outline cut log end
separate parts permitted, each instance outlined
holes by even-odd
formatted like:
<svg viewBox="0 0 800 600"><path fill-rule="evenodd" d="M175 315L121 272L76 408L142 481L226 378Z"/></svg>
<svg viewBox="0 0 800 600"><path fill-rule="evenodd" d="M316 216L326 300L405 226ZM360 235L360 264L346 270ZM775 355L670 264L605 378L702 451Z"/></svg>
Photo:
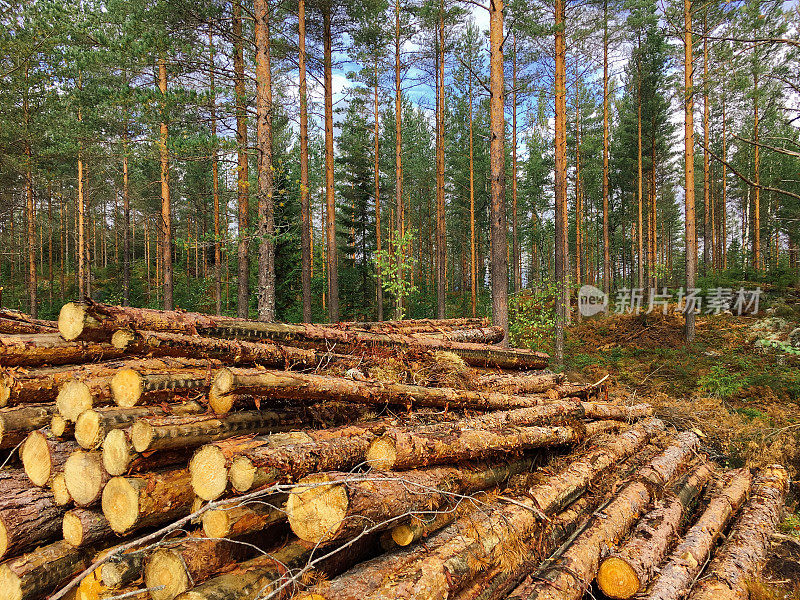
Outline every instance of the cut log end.
<svg viewBox="0 0 800 600"><path fill-rule="evenodd" d="M391 531L392 540L398 545L404 547L409 545L415 541L414 531L410 525L406 524L402 524L394 527Z"/></svg>
<svg viewBox="0 0 800 600"><path fill-rule="evenodd" d="M9 533L3 520L0 518L0 557L5 557L9 547Z"/></svg>
<svg viewBox="0 0 800 600"><path fill-rule="evenodd" d="M228 510L223 510L216 509L210 510L203 514L202 521L203 530L206 536L210 538L221 538L228 537L231 530L231 521Z"/></svg>
<svg viewBox="0 0 800 600"><path fill-rule="evenodd" d="M145 587L150 589L150 597L154 600L171 600L191 587L184 563L179 553L166 549L159 549L148 558L144 569L144 577Z"/></svg>
<svg viewBox="0 0 800 600"><path fill-rule="evenodd" d="M204 500L209 501L219 498L226 490L228 478L226 459L222 451L214 446L204 446L194 453L189 463L192 487L196 495Z"/></svg>
<svg viewBox="0 0 800 600"><path fill-rule="evenodd" d="M25 473L33 484L40 487L46 485L52 476L52 462L47 438L45 434L39 431L34 431L26 439L21 449L20 455Z"/></svg>
<svg viewBox="0 0 800 600"><path fill-rule="evenodd" d="M82 448L89 449L97 448L102 442L100 434L100 417L96 410L89 409L80 414L76 420L74 436L76 441Z"/></svg>
<svg viewBox="0 0 800 600"><path fill-rule="evenodd" d="M120 350L125 350L136 338L135 334L131 331L126 329L121 329L114 332L111 338L111 345Z"/></svg>
<svg viewBox="0 0 800 600"><path fill-rule="evenodd" d="M11 395L11 388L10 384L4 377L0 377L0 407L4 407L7 406Z"/></svg>
<svg viewBox="0 0 800 600"><path fill-rule="evenodd" d="M23 600L22 582L21 578L11 570L7 564L0 565L0 590L3 590L4 597L10 600Z"/></svg>
<svg viewBox="0 0 800 600"><path fill-rule="evenodd" d="M238 457L233 461L229 471L229 479L233 488L240 493L246 492L252 488L255 482L257 472L257 468L253 464L251 460L246 457Z"/></svg>
<svg viewBox="0 0 800 600"><path fill-rule="evenodd" d="M346 516L349 503L347 492L344 485L338 484L324 485L328 478L325 474L316 474L305 478L301 481L307 486L298 486L289 496L286 506L287 515L292 531L302 540L313 543L318 543L332 539L335 535Z"/></svg>
<svg viewBox="0 0 800 600"><path fill-rule="evenodd" d="M62 437L65 433L67 429L68 423L66 419L60 414L54 414L51 420L50 427L52 434L56 437Z"/></svg>
<svg viewBox="0 0 800 600"><path fill-rule="evenodd" d="M373 468L380 470L389 470L393 468L397 458L397 453L394 441L388 437L380 437L370 444L366 453L366 462Z"/></svg>
<svg viewBox="0 0 800 600"><path fill-rule="evenodd" d="M641 584L637 575L633 568L625 561L617 557L608 557L600 566L597 577L597 583L604 594L610 598L617 600L626 600L633 597L639 591Z"/></svg>
<svg viewBox="0 0 800 600"><path fill-rule="evenodd" d="M63 517L62 526L63 537L66 542L75 547L79 547L82 546L84 537L83 525L79 518L73 513L68 511Z"/></svg>
<svg viewBox="0 0 800 600"><path fill-rule="evenodd" d="M138 452L144 452L148 450L153 440L155 430L151 424L143 421L136 421L131 428L130 437L133 448Z"/></svg>
<svg viewBox="0 0 800 600"><path fill-rule="evenodd" d="M139 515L139 495L138 490L134 488L125 477L113 477L103 489L102 498L102 510L107 519L112 530L118 533L123 533L129 530L135 525Z"/></svg>
<svg viewBox="0 0 800 600"><path fill-rule="evenodd" d="M106 435L103 445L102 454L103 466L110 475L117 476L124 474L127 470L133 458L132 451L125 432L119 428L111 431Z"/></svg>
<svg viewBox="0 0 800 600"><path fill-rule="evenodd" d="M55 504L59 506L64 506L68 504L73 500L66 485L65 477L63 473L59 473L54 475L50 483L51 490L53 494Z"/></svg>
<svg viewBox="0 0 800 600"><path fill-rule="evenodd" d="M72 380L63 384L56 399L56 405L58 412L62 415L64 419L70 422L74 422L81 413L92 408L93 401L91 391L85 383L76 380Z"/></svg>
<svg viewBox="0 0 800 600"><path fill-rule="evenodd" d="M136 405L140 399L143 391L142 378L141 374L134 369L128 368L122 368L111 379L110 386L114 402L118 405L124 407L131 407Z"/></svg>
<svg viewBox="0 0 800 600"><path fill-rule="evenodd" d="M64 479L69 494L78 506L87 506L99 499L107 479L107 474L103 466L100 452L75 451L67 459L64 466Z"/></svg>
<svg viewBox="0 0 800 600"><path fill-rule="evenodd" d="M218 371L214 377L211 392L215 395L229 394L233 390L235 382L235 377L232 371L228 368L224 368Z"/></svg>
<svg viewBox="0 0 800 600"><path fill-rule="evenodd" d="M70 302L62 306L59 314L58 323L58 328L61 335L65 340L70 341L78 339L85 329L87 315L85 306L78 303Z"/></svg>
<svg viewBox="0 0 800 600"><path fill-rule="evenodd" d="M216 414L223 415L229 413L233 408L240 396L233 394L221 395L211 391L208 396L208 405Z"/></svg>

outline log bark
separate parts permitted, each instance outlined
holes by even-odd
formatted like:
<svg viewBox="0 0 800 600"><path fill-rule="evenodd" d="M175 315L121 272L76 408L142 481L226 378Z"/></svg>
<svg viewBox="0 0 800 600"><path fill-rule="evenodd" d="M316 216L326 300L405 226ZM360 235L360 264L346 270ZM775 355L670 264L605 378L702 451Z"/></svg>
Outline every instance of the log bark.
<svg viewBox="0 0 800 600"><path fill-rule="evenodd" d="M502 373L504 374L493 374L485 375L479 378L477 383L483 389L517 395L531 393L543 393L562 383L565 379L565 374L521 374L517 375Z"/></svg>
<svg viewBox="0 0 800 600"><path fill-rule="evenodd" d="M672 489L669 497L659 500L654 508L641 519L623 545L601 562L597 577L598 585L605 595L614 599L627 600L646 587L655 570L666 556L680 532L682 523L687 510L697 499L712 473L708 465L702 464L692 470Z"/></svg>
<svg viewBox="0 0 800 600"><path fill-rule="evenodd" d="M102 491L109 480L110 476L103 465L101 452L95 451L77 450L68 457L64 465L64 477L67 490L77 506L82 507L88 507L100 501Z"/></svg>
<svg viewBox="0 0 800 600"><path fill-rule="evenodd" d="M114 589L118 589L129 585L137 580L141 579L141 575L145 556L144 550L136 549L120 554L115 554L109 561L104 563L100 568L100 577L104 586ZM102 553L106 555L115 552L116 547L112 547Z"/></svg>
<svg viewBox="0 0 800 600"><path fill-rule="evenodd" d="M166 371L161 370L155 371L142 368L128 368L120 369L109 382L114 402L120 407L132 407L138 404L144 404L168 401L177 393L196 392L206 392L210 384L210 369L207 364L201 367L177 369Z"/></svg>
<svg viewBox="0 0 800 600"><path fill-rule="evenodd" d="M513 475L528 470L533 464L532 458L497 464L469 464L456 467L432 467L404 473L400 475L390 472L372 472L362 475L335 472L321 473L304 478L288 498L286 508L291 528L300 539L314 543L354 537L369 529L386 529L396 524L403 516L441 506L451 498L451 494L468 494L497 485Z"/></svg>
<svg viewBox="0 0 800 600"><path fill-rule="evenodd" d="M78 574L88 566L88 557L86 553L61 540L0 564L0 599L5 600L37 600L44 597L56 588Z"/></svg>
<svg viewBox="0 0 800 600"><path fill-rule="evenodd" d="M113 532L102 511L94 509L76 508L68 511L63 515L62 530L64 540L74 547L81 547L93 544L113 536Z"/></svg>
<svg viewBox="0 0 800 600"><path fill-rule="evenodd" d="M22 334L27 333L57 333L57 322L53 321L39 319L15 310L5 309L0 309L0 333Z"/></svg>
<svg viewBox="0 0 800 600"><path fill-rule="evenodd" d="M0 334L0 363L5 367L12 367L25 366L40 367L47 365L77 364L121 358L125 352L107 343L80 342L67 342L57 334L30 334L20 335Z"/></svg>
<svg viewBox="0 0 800 600"><path fill-rule="evenodd" d="M438 427L431 431L416 431L407 429L393 428L371 443L366 455L367 461L372 467L382 470L405 470L434 464L455 463L471 460L484 460L506 455L519 455L525 451L537 448L575 444L592 435L619 429L622 424L617 421L600 421L585 424L543 427L539 426L505 427L499 429L464 427L457 423L449 427Z"/></svg>
<svg viewBox="0 0 800 600"><path fill-rule="evenodd" d="M691 432L685 432L678 435L672 444L643 468L638 474L615 495L614 499L599 512L594 515L587 526L563 553L534 576L528 578L510 594L509 600L523 599L552 600L580 599L597 574L600 557L605 549L620 540L638 520L650 502L655 489L663 488L675 475L677 471L692 458L699 444L697 436Z"/></svg>
<svg viewBox="0 0 800 600"><path fill-rule="evenodd" d="M492 392L483 392L442 388L432 388L396 383L372 381L359 381L345 378L283 371L248 369L224 368L215 375L209 395L210 402L220 410L225 408L224 397L231 394L249 394L270 399L321 400L331 399L335 400L378 405L391 404L399 405L487 410L506 410L512 408L536 406L546 399L534 396L513 396Z"/></svg>
<svg viewBox="0 0 800 600"><path fill-rule="evenodd" d="M152 590L149 596L154 600L172 600L181 593L225 570L253 554L255 550L252 546L241 544L229 539L214 539L192 536L166 543L145 558L143 573L145 587ZM154 589L163 585L163 589Z"/></svg>
<svg viewBox="0 0 800 600"><path fill-rule="evenodd" d="M64 465L70 454L79 448L74 441L66 440L60 440L51 436L49 430L42 429L29 434L20 450L20 455L25 472L33 484L40 487L48 484L57 472L63 471Z"/></svg>
<svg viewBox="0 0 800 600"><path fill-rule="evenodd" d="M698 582L688 600L745 600L750 596L748 583L756 577L770 547L770 539L781 518L784 503L789 487L788 472L780 465L770 465L760 470L754 479L750 499L743 509L725 543L708 566L702 580Z"/></svg>
<svg viewBox="0 0 800 600"><path fill-rule="evenodd" d="M114 429L108 433L103 443L102 456L103 465L107 472L113 476L150 471L186 462L186 449L140 454L134 450L130 437L130 428L125 429Z"/></svg>
<svg viewBox="0 0 800 600"><path fill-rule="evenodd" d="M225 438L250 434L264 434L291 429L305 424L303 413L291 410L238 411L219 418L209 415L165 416L157 416L139 419L131 426L130 437L136 452L142 453L160 450L191 448Z"/></svg>
<svg viewBox="0 0 800 600"><path fill-rule="evenodd" d="M169 470L155 471L129 477L113 477L102 491L102 510L113 531L122 534L147 526L158 525L186 515L194 502L195 496L191 486L188 469L180 468Z"/></svg>
<svg viewBox="0 0 800 600"><path fill-rule="evenodd" d="M461 342L481 344L494 344L502 341L505 336L503 329L499 327L494 326L492 327L483 327L463 329L457 329L441 332L433 332L409 333L413 338L421 338L421 337Z"/></svg>
<svg viewBox="0 0 800 600"><path fill-rule="evenodd" d="M0 472L0 487L3 493L0 503L0 558L29 550L45 541L56 537L59 531L58 524L64 509L56 504L52 492L33 487L23 471L6 469Z"/></svg>
<svg viewBox="0 0 800 600"><path fill-rule="evenodd" d="M279 495L270 496L260 500L224 508L208 510L202 517L203 531L208 538L239 538L263 530L272 525L285 519L286 515L283 507L287 497L284 493Z"/></svg>
<svg viewBox="0 0 800 600"><path fill-rule="evenodd" d="M660 567L660 573L647 590L646 597L650 600L665 600L685 597L706 563L717 540L733 516L746 500L751 484L751 472L747 469L739 469L729 473L714 494L703 512L672 553L665 564Z"/></svg>
<svg viewBox="0 0 800 600"><path fill-rule="evenodd" d="M128 408L116 407L90 409L80 414L75 423L75 440L82 448L93 450L101 446L107 434L113 429L122 429L132 424L138 419L150 416L187 415L202 413L204 408L196 402L185 402L177 404L156 406L132 407Z"/></svg>
<svg viewBox="0 0 800 600"><path fill-rule="evenodd" d="M477 318L473 317L460 317L462 318L438 319L412 319L388 321L326 323L320 325L326 327L333 327L347 331L352 330L375 331L383 333L404 333L408 334L421 333L432 333L477 328L486 328L490 326L489 319L484 317Z"/></svg>
<svg viewBox="0 0 800 600"><path fill-rule="evenodd" d="M0 449L13 448L25 440L30 432L47 426L51 421L54 410L53 405L33 405L29 406L10 407L0 410Z"/></svg>

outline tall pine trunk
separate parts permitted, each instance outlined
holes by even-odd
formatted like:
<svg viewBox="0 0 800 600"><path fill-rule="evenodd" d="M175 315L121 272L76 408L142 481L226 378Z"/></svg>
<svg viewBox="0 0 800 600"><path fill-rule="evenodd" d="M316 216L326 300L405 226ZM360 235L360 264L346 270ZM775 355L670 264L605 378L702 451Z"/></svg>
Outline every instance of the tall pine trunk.
<svg viewBox="0 0 800 600"><path fill-rule="evenodd" d="M403 200L402 195L403 183L402 160L402 115L401 74L400 11L400 0L395 0L395 161L396 165L395 172L395 230L394 234L395 240L399 240L403 229ZM397 279L398 286L404 282L403 264L403 258L401 254L401 247L398 242L395 252ZM403 315L403 295L398 294L396 300L396 318L401 319Z"/></svg>
<svg viewBox="0 0 800 600"><path fill-rule="evenodd" d="M76 263L77 267L76 271L77 279L78 295L81 300L86 296L87 289L86 282L86 272L87 266L85 260L86 256L85 249L85 210L84 185L83 161L82 140L79 139L78 143L77 160L77 187L76 214L77 228ZM81 126L82 120L82 110L79 105L78 112L78 117L79 129ZM80 71L78 77L78 89L82 91L82 79ZM12 220L12 238L13 236L13 218ZM12 262L12 275L13 273L13 260Z"/></svg>
<svg viewBox="0 0 800 600"><path fill-rule="evenodd" d="M209 26L210 68L209 74L210 78L210 101L211 141L212 146L211 151L212 181L213 213L214 241L214 286L215 314L221 314L222 310L221 258L220 218L219 169L218 161L216 103L215 72L213 33L211 26Z"/></svg>
<svg viewBox="0 0 800 600"><path fill-rule="evenodd" d="M704 198L703 231L704 242L703 253L703 272L707 273L709 258L709 236L713 240L713 234L709 231L710 205L710 190L711 186L709 152L709 117L708 60L707 20L704 14L703 21L703 143L703 192Z"/></svg>
<svg viewBox="0 0 800 600"><path fill-rule="evenodd" d="M376 228L376 249L378 253L382 253L380 190L380 175L379 152L380 148L379 131L379 98L378 94L379 80L379 71L378 60L376 56L374 68L375 83L374 88L374 193ZM382 321L384 318L383 301L382 276L379 264L376 268L377 321Z"/></svg>
<svg viewBox="0 0 800 600"><path fill-rule="evenodd" d="M27 236L28 276L29 312L34 319L38 316L37 287L36 252L35 217L32 166L32 153L29 127L30 121L28 91L28 81L29 65L26 61L25 72L25 88L23 92L23 113L25 136L25 179L26 201Z"/></svg>
<svg viewBox="0 0 800 600"><path fill-rule="evenodd" d="M437 318L445 318L446 304L446 257L447 253L446 242L444 172L444 21L444 9L443 0L439 2L439 18L437 24L436 61L436 177L436 254L435 258L436 274Z"/></svg>
<svg viewBox="0 0 800 600"><path fill-rule="evenodd" d="M234 55L234 83L236 126L237 158L238 163L237 174L238 224L239 239L237 246L237 315L242 318L248 318L249 311L249 171L247 147L248 142L246 95L244 56L243 52L244 44L242 29L242 13L241 0L234 0L232 15L232 28Z"/></svg>
<svg viewBox="0 0 800 600"><path fill-rule="evenodd" d="M126 118L125 128L123 135L122 159L123 175L123 305L127 307L130 303L131 269L131 243L130 220L129 166L128 161L128 122Z"/></svg>
<svg viewBox="0 0 800 600"><path fill-rule="evenodd" d="M270 322L275 321L275 264L274 184L272 158L272 96L270 50L269 8L268 0L255 0L256 95L258 160L258 229L259 241L258 264L258 320Z"/></svg>
<svg viewBox="0 0 800 600"><path fill-rule="evenodd" d="M312 321L311 304L312 253L311 228L311 215L309 195L308 146L308 118L306 64L306 44L305 0L298 0L298 9L299 53L298 59L299 69L300 121L300 200L301 222L301 264L302 268L301 277L303 321L308 323Z"/></svg>
<svg viewBox="0 0 800 600"><path fill-rule="evenodd" d="M641 58L640 54L641 48L641 43L639 41L637 55L637 168L637 199L638 205L637 242L638 288L644 288L644 247L643 243L644 239L643 224L643 179L642 136L642 89Z"/></svg>
<svg viewBox="0 0 800 600"><path fill-rule="evenodd" d="M159 145L161 192L161 226L162 242L161 252L163 276L163 304L164 310L174 310L173 293L172 240L172 221L170 199L168 137L166 93L167 95L167 76L166 61L162 51L158 58L158 85L162 98Z"/></svg>
<svg viewBox="0 0 800 600"><path fill-rule="evenodd" d="M503 0L494 0L490 5L490 164L491 186L490 221L491 249L492 318L494 326L502 327L506 335L502 343L508 344L508 280L507 231L505 197L505 152L504 148L505 134L503 56L502 45L504 40L503 23Z"/></svg>
<svg viewBox="0 0 800 600"><path fill-rule="evenodd" d="M474 172L474 148L473 125L473 101L472 72L469 75L469 185L470 207L470 264L471 286L471 306L472 316L476 317L477 301L477 276L476 253L475 222Z"/></svg>
<svg viewBox="0 0 800 600"><path fill-rule="evenodd" d="M519 292L522 286L520 249L519 242L517 196L517 76L518 72L517 63L517 51L516 34L513 32L512 39L513 48L512 65L512 246L514 291Z"/></svg>
<svg viewBox="0 0 800 600"><path fill-rule="evenodd" d="M762 267L761 250L760 219L760 159L759 136L759 114L758 91L758 75L754 72L753 79L754 83L753 94L753 103L754 123L753 130L754 152L754 174L753 179L754 183L753 190L754 197L753 212L753 268L758 272Z"/></svg>
<svg viewBox="0 0 800 600"><path fill-rule="evenodd" d="M331 0L326 0L322 6L323 18L324 64L324 108L325 138L325 182L327 225L327 260L328 290L328 315L330 322L339 322L339 314L338 259L336 244L336 231L334 185L334 157L332 91L332 11Z"/></svg>
<svg viewBox="0 0 800 600"><path fill-rule="evenodd" d="M603 179L602 183L603 207L603 289L606 294L610 294L611 288L610 228L609 219L609 76L608 69L609 65L608 54L608 0L604 0L603 61Z"/></svg>
<svg viewBox="0 0 800 600"><path fill-rule="evenodd" d="M686 289L693 289L696 285L697 257L697 245L695 199L694 157L693 94L693 65L691 0L684 0L684 66L685 96L684 100L685 112L685 199ZM695 335L695 312L686 311L685 336L687 342L691 342Z"/></svg>
<svg viewBox="0 0 800 600"><path fill-rule="evenodd" d="M555 55L555 122L554 126L555 140L555 168L554 177L555 209L555 276L557 288L556 293L555 348L555 360L558 366L563 365L564 341L564 330L567 314L567 281L568 259L566 249L566 233L565 229L566 219L567 171L566 126L566 65L564 32L565 24L565 9L564 0L555 0L555 29L554 33Z"/></svg>

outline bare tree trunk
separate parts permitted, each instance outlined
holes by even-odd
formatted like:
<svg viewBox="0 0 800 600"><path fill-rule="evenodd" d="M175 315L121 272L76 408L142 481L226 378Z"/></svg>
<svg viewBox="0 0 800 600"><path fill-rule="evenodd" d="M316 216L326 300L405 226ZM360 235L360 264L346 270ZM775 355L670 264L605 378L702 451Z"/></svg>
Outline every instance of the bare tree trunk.
<svg viewBox="0 0 800 600"><path fill-rule="evenodd" d="M578 63L576 55L575 72L576 77L575 84L576 117L575 126L575 216L575 283L579 285L582 281L583 228L583 211L581 181L581 158L580 151L581 141L580 118L580 76L578 70ZM580 309L575 316L579 322L581 318Z"/></svg>
<svg viewBox="0 0 800 600"><path fill-rule="evenodd" d="M213 210L214 232L214 286L215 314L222 314L221 268L220 212L219 175L217 139L216 97L215 78L215 67L213 37L213 31L209 26L210 68L209 74L211 95L210 100L211 142L212 146L211 153Z"/></svg>
<svg viewBox="0 0 800 600"><path fill-rule="evenodd" d="M123 305L128 306L130 302L131 252L130 209L129 176L128 153L128 124L126 118L125 130L123 136L123 146L122 150L123 154L123 233Z"/></svg>
<svg viewBox="0 0 800 600"><path fill-rule="evenodd" d="M761 251L760 220L760 168L759 123L758 84L758 75L754 74L753 78L754 82L753 95L754 127L753 130L754 152L754 173L753 177L754 185L753 228L753 267L758 272L762 267Z"/></svg>
<svg viewBox="0 0 800 600"><path fill-rule="evenodd" d="M694 106L693 99L693 68L691 0L684 0L684 43L685 49L684 60L685 96L684 100L685 106L685 204L686 248L686 289L694 288L696 284L697 256L697 249L694 178L694 138L693 115ZM685 334L687 342L691 342L695 335L695 316L693 310L685 312L686 326Z"/></svg>
<svg viewBox="0 0 800 600"><path fill-rule="evenodd" d="M512 39L513 39L512 93L512 246L513 268L514 291L519 292L522 287L521 264L518 227L517 190L517 51L516 36L514 32Z"/></svg>
<svg viewBox="0 0 800 600"><path fill-rule="evenodd" d="M608 1L604 0L603 8L604 12L603 51L603 184L603 274L603 290L608 295L611 290L611 268L610 245L609 216L609 111L608 36Z"/></svg>
<svg viewBox="0 0 800 600"><path fill-rule="evenodd" d="M396 164L395 183L395 237L396 241L402 235L403 225L403 207L402 190L403 184L402 161L402 110L400 44L400 0L395 0L395 126L396 130L395 141L395 160ZM403 262L401 254L400 245L396 243L397 277L399 285L403 283ZM403 312L403 298L399 293L396 299L396 318L402 318Z"/></svg>
<svg viewBox="0 0 800 600"><path fill-rule="evenodd" d="M436 52L436 216L436 253L435 257L436 273L437 318L446 318L446 257L447 253L445 210L444 170L445 161L444 156L444 14L443 0L439 1L439 17L437 25Z"/></svg>
<svg viewBox="0 0 800 600"><path fill-rule="evenodd" d="M234 82L236 125L237 159L238 232L239 238L237 246L237 316L247 319L249 310L249 170L247 149L248 145L246 95L244 56L243 52L244 42L242 31L242 13L241 0L235 0L233 4L232 19L232 30L234 50Z"/></svg>
<svg viewBox="0 0 800 600"><path fill-rule="evenodd" d="M255 0L256 91L258 160L258 223L259 245L258 274L258 320L270 322L275 321L275 261L274 188L272 157L272 97L269 26L269 0Z"/></svg>
<svg viewBox="0 0 800 600"><path fill-rule="evenodd" d="M159 153L160 157L161 201L161 220L162 246L161 250L163 275L163 305L165 311L174 309L173 294L172 245L172 228L170 198L169 175L168 128L166 119L167 70L165 56L161 53L158 60L158 84L162 99L160 123Z"/></svg>
<svg viewBox="0 0 800 600"><path fill-rule="evenodd" d="M557 288L556 295L555 346L555 360L558 365L563 364L564 339L564 328L566 321L568 256L566 252L566 237L565 233L567 181L566 174L566 93L564 28L565 24L565 11L564 0L555 0L555 30L554 34L555 50L555 186L555 276Z"/></svg>
<svg viewBox="0 0 800 600"><path fill-rule="evenodd" d="M29 65L26 61L25 73L26 85L23 96L23 114L25 129L25 178L26 200L27 235L28 277L29 312L33 318L37 317L38 310L37 293L36 246L34 200L32 170L32 153L29 136L29 124L30 118L29 113L28 90L27 84Z"/></svg>
<svg viewBox="0 0 800 600"><path fill-rule="evenodd" d="M637 200L638 204L637 241L638 288L644 288L644 261L643 230L643 189L642 122L641 57L637 54L637 104ZM640 40L637 48L641 48Z"/></svg>
<svg viewBox="0 0 800 600"><path fill-rule="evenodd" d="M477 299L476 241L475 234L475 209L474 186L474 147L473 124L473 99L472 74L470 71L469 78L469 178L470 210L470 253L471 257L470 261L471 281L471 304L472 316L476 317Z"/></svg>
<svg viewBox="0 0 800 600"><path fill-rule="evenodd" d="M336 245L336 231L334 185L334 156L332 92L332 45L331 16L332 7L327 1L322 8L323 16L324 66L325 144L325 175L327 230L328 310L329 320L334 323L339 321L338 255Z"/></svg>
<svg viewBox="0 0 800 600"><path fill-rule="evenodd" d="M86 295L86 272L87 266L85 262L86 255L85 250L85 214L84 183L82 148L82 141L79 140L78 145L77 168L77 205L76 209L77 233L76 255L78 295L82 300ZM82 111L80 107L78 109L78 116L79 128L82 121ZM82 90L82 81L81 74L79 71L78 80L78 89ZM12 219L12 238L13 236L13 217ZM12 262L12 275L13 273L13 260Z"/></svg>
<svg viewBox="0 0 800 600"><path fill-rule="evenodd" d="M376 57L374 72L375 76L374 97L374 177L375 192L376 244L376 249L378 253L382 253L381 225L380 186L379 141L379 101L378 96L379 78L378 61ZM378 322L384 319L382 278L380 264L376 268L377 317Z"/></svg>
<svg viewBox="0 0 800 600"><path fill-rule="evenodd" d="M722 170L722 199L720 216L722 223L721 233L722 247L722 266L723 270L727 270L728 266L727 251L727 155L726 122L727 115L726 112L726 97L723 89L722 98L722 157L723 161Z"/></svg>
<svg viewBox="0 0 800 600"><path fill-rule="evenodd" d="M306 69L306 43L305 0L298 0L298 12L299 50L298 55L299 77L300 113L300 195L301 227L301 280L303 311L303 322L311 322L311 286L312 270L311 219L309 195L308 149L308 115Z"/></svg>
<svg viewBox="0 0 800 600"><path fill-rule="evenodd" d="M709 228L710 206L710 187L711 189L709 154L709 101L708 78L708 42L707 38L708 30L706 17L704 13L703 22L703 143L703 192L704 196L703 233L704 240L703 257L703 273L707 274L709 258ZM710 236L713 244L713 232Z"/></svg>
<svg viewBox="0 0 800 600"><path fill-rule="evenodd" d="M503 0L494 0L490 5L490 154L491 190L490 216L491 254L492 310L493 325L502 327L506 333L505 346L508 342L508 278L507 239L507 229L505 203L505 153L504 149L505 133L503 57L502 45L504 39L503 24Z"/></svg>

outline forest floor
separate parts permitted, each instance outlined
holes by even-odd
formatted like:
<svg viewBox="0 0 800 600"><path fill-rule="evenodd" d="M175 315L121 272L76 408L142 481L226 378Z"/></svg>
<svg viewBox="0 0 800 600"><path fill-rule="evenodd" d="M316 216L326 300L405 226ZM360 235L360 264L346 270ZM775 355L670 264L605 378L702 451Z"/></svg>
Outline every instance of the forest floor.
<svg viewBox="0 0 800 600"><path fill-rule="evenodd" d="M793 479L800 477L800 356L792 351L786 341L791 331L800 326L800 307L777 303L766 315L763 311L757 316L711 315L698 317L696 340L688 346L683 341L683 318L672 314L612 315L586 319L569 327L566 350L568 376L577 381L595 381L608 374L612 382L609 396L651 402L661 418L682 429L692 429L702 436L712 456L727 467L756 466L778 461L788 468ZM800 490L794 485L780 529L780 539L776 539L762 582L753 582L752 599L800 598Z"/></svg>

